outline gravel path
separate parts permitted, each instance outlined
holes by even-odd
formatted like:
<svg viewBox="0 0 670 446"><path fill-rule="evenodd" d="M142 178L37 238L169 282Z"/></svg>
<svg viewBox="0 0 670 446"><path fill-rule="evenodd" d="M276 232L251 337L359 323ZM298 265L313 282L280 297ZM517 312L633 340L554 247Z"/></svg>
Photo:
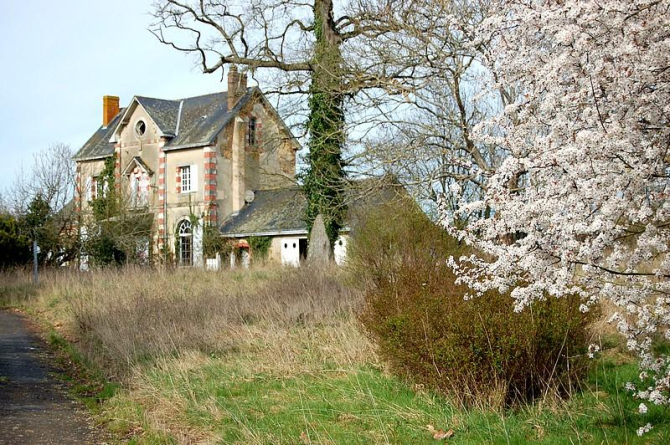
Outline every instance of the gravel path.
<svg viewBox="0 0 670 446"><path fill-rule="evenodd" d="M25 317L15 312L0 310L0 444L95 444L103 441L101 433L95 428L85 408L67 396L67 391L63 382L53 376L53 356L44 342L30 330Z"/></svg>

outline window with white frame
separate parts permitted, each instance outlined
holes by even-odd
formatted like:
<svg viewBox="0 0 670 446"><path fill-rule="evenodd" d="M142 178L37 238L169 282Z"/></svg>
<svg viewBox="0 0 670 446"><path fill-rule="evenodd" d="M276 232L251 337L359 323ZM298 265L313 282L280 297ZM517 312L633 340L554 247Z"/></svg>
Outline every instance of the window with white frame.
<svg viewBox="0 0 670 446"><path fill-rule="evenodd" d="M181 192L183 193L192 192L192 183L191 166L182 166L180 168L181 188Z"/></svg>
<svg viewBox="0 0 670 446"><path fill-rule="evenodd" d="M178 174L180 181L180 189L181 193L186 193L197 192L198 188L198 166L195 164L191 164L193 165L180 166L178 170Z"/></svg>
<svg viewBox="0 0 670 446"><path fill-rule="evenodd" d="M145 206L148 202L149 177L145 173L137 169L129 175L129 182L131 206Z"/></svg>
<svg viewBox="0 0 670 446"><path fill-rule="evenodd" d="M179 265L182 266L191 266L193 258L193 241L192 224L188 219L184 219L179 224L177 230L177 241L179 244L177 249Z"/></svg>
<svg viewBox="0 0 670 446"><path fill-rule="evenodd" d="M104 178L100 177L101 178L96 178L96 198L97 196L104 197L102 198L107 197L109 190L109 185L107 179L108 178Z"/></svg>

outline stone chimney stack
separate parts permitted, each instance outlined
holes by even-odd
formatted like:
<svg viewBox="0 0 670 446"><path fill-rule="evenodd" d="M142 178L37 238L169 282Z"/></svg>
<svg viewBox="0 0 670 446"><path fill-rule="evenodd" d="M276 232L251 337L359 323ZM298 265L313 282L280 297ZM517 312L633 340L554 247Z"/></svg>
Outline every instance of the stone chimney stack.
<svg viewBox="0 0 670 446"><path fill-rule="evenodd" d="M119 97L115 96L103 96L103 127L107 127L108 125L119 112Z"/></svg>
<svg viewBox="0 0 670 446"><path fill-rule="evenodd" d="M246 94L247 86L247 75L238 73L237 66L231 65L228 74L228 88L227 92L228 110L231 110L236 104L240 98Z"/></svg>
<svg viewBox="0 0 670 446"><path fill-rule="evenodd" d="M232 186L231 190L232 206L232 213L238 213L244 205L244 199L246 188L245 180L246 172L246 156L244 140L245 140L245 123L243 119L238 116L234 120L232 142L232 155L231 159L232 169Z"/></svg>

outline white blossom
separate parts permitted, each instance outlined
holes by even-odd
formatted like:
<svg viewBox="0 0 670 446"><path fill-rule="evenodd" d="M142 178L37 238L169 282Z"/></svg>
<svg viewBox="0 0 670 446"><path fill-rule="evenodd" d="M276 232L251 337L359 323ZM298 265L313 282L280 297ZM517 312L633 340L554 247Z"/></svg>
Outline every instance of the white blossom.
<svg viewBox="0 0 670 446"><path fill-rule="evenodd" d="M648 422L645 426L638 428L637 433L638 436L643 436L644 434L649 432L652 428L651 424L649 423Z"/></svg>
<svg viewBox="0 0 670 446"><path fill-rule="evenodd" d="M636 394L638 398L668 405L670 361L667 355L656 356L651 347L651 339L658 333L670 337L670 279L670 71L670 0L567 0L560 2L510 0L495 0L498 13L484 21L476 41L490 43L489 68L498 74L493 90L512 85L521 92L519 101L505 107L491 122L478 127L477 139L496 143L511 154L489 178L483 199L460 207L464 216L476 209L492 208L492 217L469 222L465 230L449 229L456 235L485 255L451 260L450 264L462 282L470 286L475 297L490 289L511 290L518 311L541 297L579 294L589 303L606 300L619 308L611 320L627 339L627 346L640 357L641 381L651 377L655 387Z"/></svg>

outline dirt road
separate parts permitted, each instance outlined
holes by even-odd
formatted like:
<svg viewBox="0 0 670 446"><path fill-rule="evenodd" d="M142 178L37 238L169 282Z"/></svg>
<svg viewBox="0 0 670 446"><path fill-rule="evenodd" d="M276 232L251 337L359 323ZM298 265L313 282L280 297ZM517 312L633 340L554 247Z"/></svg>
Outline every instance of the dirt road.
<svg viewBox="0 0 670 446"><path fill-rule="evenodd" d="M63 382L53 376L53 356L43 341L29 330L26 319L18 313L0 310L0 444L94 444L104 441L100 432L94 428L85 408L67 396L66 388Z"/></svg>

